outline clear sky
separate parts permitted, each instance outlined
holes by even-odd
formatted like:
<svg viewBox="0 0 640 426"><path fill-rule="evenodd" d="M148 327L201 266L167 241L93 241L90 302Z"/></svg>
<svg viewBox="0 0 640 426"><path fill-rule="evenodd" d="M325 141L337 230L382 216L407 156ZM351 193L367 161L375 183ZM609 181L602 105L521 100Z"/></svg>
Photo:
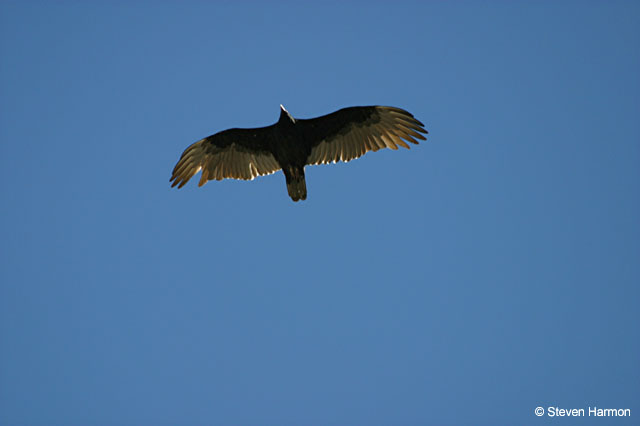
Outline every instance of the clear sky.
<svg viewBox="0 0 640 426"><path fill-rule="evenodd" d="M4 2L0 3L0 281L0 425L412 425L637 424L640 406L640 3L636 2L224 2ZM228 127L260 127L277 121L281 102L295 117L310 118L352 105L390 105L407 109L426 125L430 139L409 150L375 152L348 164L307 167L308 200L295 204L289 199L282 172L249 182L225 180L171 190L168 177L183 150L194 141ZM631 419L535 417L536 408L630 408Z"/></svg>

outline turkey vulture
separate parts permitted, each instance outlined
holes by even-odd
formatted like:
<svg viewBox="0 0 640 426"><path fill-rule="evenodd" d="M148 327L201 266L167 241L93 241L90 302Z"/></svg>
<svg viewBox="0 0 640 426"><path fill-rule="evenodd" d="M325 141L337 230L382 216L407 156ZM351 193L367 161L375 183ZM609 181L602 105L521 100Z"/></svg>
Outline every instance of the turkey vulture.
<svg viewBox="0 0 640 426"><path fill-rule="evenodd" d="M399 145L409 149L407 141L418 145L417 139L427 140L421 133L427 134L423 124L403 109L381 106L348 107L323 116L311 119L294 119L282 105L278 122L268 127L244 129L236 128L225 130L200 140L187 148L174 168L170 182L179 188L185 185L198 171L202 171L199 187L209 180L221 180L225 178L251 180L256 177L274 173L281 169L285 175L288 193L294 202L307 199L304 169L306 165L326 164L355 159L370 151L376 151L382 148L397 150Z"/></svg>

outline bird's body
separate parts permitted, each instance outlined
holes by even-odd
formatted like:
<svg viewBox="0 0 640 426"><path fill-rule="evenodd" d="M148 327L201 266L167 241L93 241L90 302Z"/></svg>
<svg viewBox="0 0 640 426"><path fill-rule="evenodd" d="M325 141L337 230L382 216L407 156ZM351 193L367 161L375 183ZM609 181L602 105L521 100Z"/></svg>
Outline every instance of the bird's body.
<svg viewBox="0 0 640 426"><path fill-rule="evenodd" d="M175 167L171 178L172 186L183 187L199 170L203 170L199 185L203 185L208 180L230 178L251 180L255 177L273 173L281 169L285 175L288 192L293 201L305 200L307 194L304 170L305 165L323 164L357 158L367 152L385 148L398 149L398 145L409 148L405 141L417 144L417 139L426 140L422 133L427 133L422 124L406 111L397 108L377 106L345 108L324 116L312 119L294 119L282 105L279 121L271 126L251 129L228 129L205 138L193 144L185 150Z"/></svg>

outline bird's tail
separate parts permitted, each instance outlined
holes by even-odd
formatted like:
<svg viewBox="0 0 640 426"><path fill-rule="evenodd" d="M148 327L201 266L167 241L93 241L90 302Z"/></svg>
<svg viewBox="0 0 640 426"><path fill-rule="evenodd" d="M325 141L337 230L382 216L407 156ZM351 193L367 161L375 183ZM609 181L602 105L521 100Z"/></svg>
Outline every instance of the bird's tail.
<svg viewBox="0 0 640 426"><path fill-rule="evenodd" d="M306 199L307 193L304 171L304 168L292 168L285 172L285 178L286 176L288 194L292 199L295 202Z"/></svg>

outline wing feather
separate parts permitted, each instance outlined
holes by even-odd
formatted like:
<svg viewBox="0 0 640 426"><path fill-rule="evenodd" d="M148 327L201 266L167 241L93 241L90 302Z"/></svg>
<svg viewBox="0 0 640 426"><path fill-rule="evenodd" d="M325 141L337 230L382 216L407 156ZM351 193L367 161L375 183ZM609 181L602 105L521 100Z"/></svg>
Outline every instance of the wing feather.
<svg viewBox="0 0 640 426"><path fill-rule="evenodd" d="M386 132L382 132L381 135L381 137L389 149L396 150L399 148L394 143Z"/></svg>
<svg viewBox="0 0 640 426"><path fill-rule="evenodd" d="M375 152L382 148L380 147L379 147L373 136L374 135L371 135L361 131L364 135L368 141L370 149L371 150Z"/></svg>
<svg viewBox="0 0 640 426"><path fill-rule="evenodd" d="M185 150L174 168L171 178L172 186L183 187L198 171L202 171L198 186L204 185L209 180L221 180L227 178L251 180L256 177L271 174L281 169L271 150L270 144L271 130L272 126L262 128L250 129L229 129L210 136L194 143Z"/></svg>
<svg viewBox="0 0 640 426"><path fill-rule="evenodd" d="M409 149L409 143L418 144L418 140L426 140L424 134L428 133L421 122L413 117L409 112L395 107L375 106L345 108L324 116L307 120L299 119L296 124L302 127L305 140L310 146L310 153L307 159L307 164L322 164L339 161L348 161L361 156L370 151L376 151L383 148L397 150L399 146Z"/></svg>
<svg viewBox="0 0 640 426"><path fill-rule="evenodd" d="M375 135L369 133L368 135L369 139L372 144L373 148L372 150L375 151L377 151L385 147L384 145L381 145Z"/></svg>
<svg viewBox="0 0 640 426"><path fill-rule="evenodd" d="M416 139L427 140L424 136L410 128L405 126L406 125L398 124L398 129L406 135ZM418 144L418 142L413 139L405 138L410 141L414 140L413 144Z"/></svg>
<svg viewBox="0 0 640 426"><path fill-rule="evenodd" d="M362 145L361 150L362 154L361 155L372 149L372 148L369 142L367 135L362 132L359 128L356 128L355 131L356 138L362 140Z"/></svg>
<svg viewBox="0 0 640 426"><path fill-rule="evenodd" d="M394 143L407 149L410 149L410 147L402 138L402 134L396 129L395 129L390 125L386 130L387 133Z"/></svg>

